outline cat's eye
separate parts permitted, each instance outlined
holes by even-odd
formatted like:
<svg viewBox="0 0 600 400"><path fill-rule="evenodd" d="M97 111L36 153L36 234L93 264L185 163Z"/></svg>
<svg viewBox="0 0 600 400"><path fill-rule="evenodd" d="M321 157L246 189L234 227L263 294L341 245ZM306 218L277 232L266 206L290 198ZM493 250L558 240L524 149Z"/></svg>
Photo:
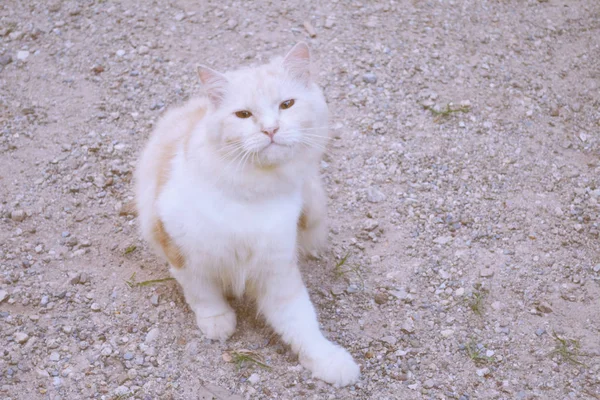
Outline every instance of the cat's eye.
<svg viewBox="0 0 600 400"><path fill-rule="evenodd" d="M252 116L252 113L249 111L246 110L236 111L235 114L236 116L243 119L248 118Z"/></svg>
<svg viewBox="0 0 600 400"><path fill-rule="evenodd" d="M294 99L290 99L285 101L280 104L280 109L284 110L289 108L293 106L295 102L295 100Z"/></svg>

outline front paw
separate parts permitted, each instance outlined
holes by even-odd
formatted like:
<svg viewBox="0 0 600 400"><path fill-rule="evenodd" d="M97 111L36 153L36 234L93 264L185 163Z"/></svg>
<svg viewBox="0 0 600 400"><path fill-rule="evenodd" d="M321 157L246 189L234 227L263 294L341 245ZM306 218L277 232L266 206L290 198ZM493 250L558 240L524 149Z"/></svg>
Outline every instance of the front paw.
<svg viewBox="0 0 600 400"><path fill-rule="evenodd" d="M354 383L359 379L360 373L360 368L354 361L351 355L343 348L328 342L327 348L315 356L301 356L300 361L303 366L312 372L314 377L334 385L341 387Z"/></svg>
<svg viewBox="0 0 600 400"><path fill-rule="evenodd" d="M196 318L198 326L203 333L208 339L224 341L230 337L234 332L236 328L236 316L232 309L221 314L209 317L198 317Z"/></svg>

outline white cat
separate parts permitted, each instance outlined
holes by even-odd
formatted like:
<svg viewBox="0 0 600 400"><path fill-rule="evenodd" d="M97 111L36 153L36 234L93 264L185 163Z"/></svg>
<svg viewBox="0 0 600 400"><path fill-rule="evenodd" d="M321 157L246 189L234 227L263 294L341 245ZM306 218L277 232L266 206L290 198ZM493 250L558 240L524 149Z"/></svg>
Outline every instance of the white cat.
<svg viewBox="0 0 600 400"><path fill-rule="evenodd" d="M284 57L261 66L222 74L202 66L199 72L207 97L192 100L182 107L168 112L158 123L136 169L136 203L142 235L171 264L171 273L182 286L186 300L196 316L197 324L207 338L225 340L234 333L237 317L224 296L247 294L256 300L259 310L274 329L299 356L299 361L319 379L341 386L356 382L361 371L347 350L328 341L320 331L316 315L297 265L297 253L316 253L326 245L326 198L319 174L319 165L328 137L328 109L322 92L311 78L309 49L305 43L299 43Z"/></svg>

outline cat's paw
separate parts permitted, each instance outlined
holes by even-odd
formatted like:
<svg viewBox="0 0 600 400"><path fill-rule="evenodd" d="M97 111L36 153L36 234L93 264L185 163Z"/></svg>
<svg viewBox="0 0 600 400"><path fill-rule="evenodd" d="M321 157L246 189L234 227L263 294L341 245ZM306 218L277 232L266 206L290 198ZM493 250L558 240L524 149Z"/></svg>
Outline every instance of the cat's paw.
<svg viewBox="0 0 600 400"><path fill-rule="evenodd" d="M230 337L234 332L236 328L236 316L233 310L229 310L224 313L210 317L196 318L198 326L203 333L208 339L224 341Z"/></svg>
<svg viewBox="0 0 600 400"><path fill-rule="evenodd" d="M336 345L330 343L326 350L313 357L304 356L300 357L300 361L303 366L312 372L314 377L334 385L341 387L354 383L359 379L360 373L360 369L351 356L345 349Z"/></svg>

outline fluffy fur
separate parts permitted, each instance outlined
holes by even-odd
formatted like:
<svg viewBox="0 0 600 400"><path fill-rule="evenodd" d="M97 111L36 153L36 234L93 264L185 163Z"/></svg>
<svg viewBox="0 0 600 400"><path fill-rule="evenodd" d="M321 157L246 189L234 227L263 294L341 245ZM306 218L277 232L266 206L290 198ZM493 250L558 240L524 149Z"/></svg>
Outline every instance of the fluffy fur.
<svg viewBox="0 0 600 400"><path fill-rule="evenodd" d="M207 338L224 340L234 333L237 317L226 299L227 295L241 296L245 293L256 300L259 310L270 324L299 356L300 362L318 378L340 386L354 383L359 378L359 368L347 351L327 340L320 331L316 315L298 269L297 256L299 252L313 254L324 248L327 236L326 215L326 198L319 174L319 163L328 138L328 111L322 91L310 78L310 56L307 44L299 43L283 58L278 58L266 65L222 74L205 67L200 67L199 74L207 95L166 113L157 126L141 157L136 172L136 200L142 236L170 263L172 274L182 286L187 303L195 313L197 324Z"/></svg>

